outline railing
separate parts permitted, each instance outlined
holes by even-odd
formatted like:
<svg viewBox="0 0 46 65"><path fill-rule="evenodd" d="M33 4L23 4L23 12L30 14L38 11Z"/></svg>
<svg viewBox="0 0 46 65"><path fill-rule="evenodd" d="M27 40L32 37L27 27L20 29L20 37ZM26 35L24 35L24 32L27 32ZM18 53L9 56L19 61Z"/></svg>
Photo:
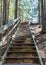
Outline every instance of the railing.
<svg viewBox="0 0 46 65"><path fill-rule="evenodd" d="M44 65L42 61L42 58L40 56L37 44L35 41L35 35L30 31L33 39L33 41L35 45L38 56L39 57L40 65ZM30 27L28 28L30 29ZM30 26L30 25L29 24L29 26Z"/></svg>
<svg viewBox="0 0 46 65"><path fill-rule="evenodd" d="M37 49L37 53L39 57L40 63L42 65L44 65L42 61L42 59L39 53L38 46L37 48L37 43L36 43L34 38L36 37L33 35L32 36L33 40L36 48Z"/></svg>
<svg viewBox="0 0 46 65"><path fill-rule="evenodd" d="M5 47L7 50L7 46L8 48L10 41L11 43L12 37L15 33L16 32L19 25L20 25L20 20L21 22L20 17L16 19L12 22L9 22L8 24L1 27L0 30L0 38L1 36L0 41L0 59L2 57L1 54L1 50L4 50Z"/></svg>

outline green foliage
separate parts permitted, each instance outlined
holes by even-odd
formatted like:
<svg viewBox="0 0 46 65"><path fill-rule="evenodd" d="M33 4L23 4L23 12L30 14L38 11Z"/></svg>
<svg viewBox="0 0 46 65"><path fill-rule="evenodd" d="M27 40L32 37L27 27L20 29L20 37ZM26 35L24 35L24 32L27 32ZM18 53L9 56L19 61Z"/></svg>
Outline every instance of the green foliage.
<svg viewBox="0 0 46 65"><path fill-rule="evenodd" d="M32 4L34 3L38 0L18 0L18 15L22 17L21 18L22 21L29 18L32 18L31 21L33 18L33 15L36 15L38 11L39 8L38 7L37 2L36 4ZM9 4L9 20L14 19L15 6L15 1L17 0L8 0L10 1ZM0 19L2 15L1 14L1 6L0 7L0 14L1 16L0 17ZM0 0L0 5L1 3L1 1L4 1L2 0ZM33 9L34 6L34 11ZM7 3L7 5L8 5L8 4ZM3 7L2 6L2 8L3 8Z"/></svg>
<svg viewBox="0 0 46 65"><path fill-rule="evenodd" d="M33 20L33 17L35 15L39 13L37 13L38 11L38 5L37 1L39 0L35 1L37 0L19 0L18 6L19 10L19 15L21 16L22 20L28 19L29 18L27 17L32 18L31 20ZM36 3L36 4L35 5L35 3Z"/></svg>

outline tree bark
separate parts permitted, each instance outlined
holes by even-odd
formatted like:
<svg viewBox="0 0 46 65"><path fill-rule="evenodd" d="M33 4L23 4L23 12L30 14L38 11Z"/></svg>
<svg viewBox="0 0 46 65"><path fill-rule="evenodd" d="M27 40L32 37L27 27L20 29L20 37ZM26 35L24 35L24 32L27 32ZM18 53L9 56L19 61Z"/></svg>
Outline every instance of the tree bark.
<svg viewBox="0 0 46 65"><path fill-rule="evenodd" d="M17 14L18 6L18 0L16 0L15 3L15 20L17 18Z"/></svg>
<svg viewBox="0 0 46 65"><path fill-rule="evenodd" d="M2 0L0 0L1 4L0 2L1 7L0 5L1 9L0 12L1 16L0 17L2 18ZM0 21L0 28L2 25L2 19Z"/></svg>
<svg viewBox="0 0 46 65"><path fill-rule="evenodd" d="M46 31L46 10L44 5L45 5L43 1L44 0L41 0L42 8L42 32L45 33Z"/></svg>
<svg viewBox="0 0 46 65"><path fill-rule="evenodd" d="M3 26L6 22L6 2L7 1L3 0Z"/></svg>
<svg viewBox="0 0 46 65"><path fill-rule="evenodd" d="M4 26L7 22L8 24L8 20L9 14L8 16L9 12L9 6L8 2L9 4L8 0L3 0L3 24Z"/></svg>

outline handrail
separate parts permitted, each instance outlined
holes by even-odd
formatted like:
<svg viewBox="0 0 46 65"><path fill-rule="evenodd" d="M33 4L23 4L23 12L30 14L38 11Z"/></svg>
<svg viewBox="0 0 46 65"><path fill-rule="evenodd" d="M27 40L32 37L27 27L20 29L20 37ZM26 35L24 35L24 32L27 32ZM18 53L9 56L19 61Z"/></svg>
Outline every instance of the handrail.
<svg viewBox="0 0 46 65"><path fill-rule="evenodd" d="M7 22L9 23L5 25L1 27L0 28L0 33L1 33L7 29L11 26L15 24L20 18L19 16L18 18L13 20L13 22Z"/></svg>
<svg viewBox="0 0 46 65"><path fill-rule="evenodd" d="M4 42L6 40L9 35L10 35L13 30L17 25L18 25L19 21L9 32L4 38Z"/></svg>
<svg viewBox="0 0 46 65"><path fill-rule="evenodd" d="M12 35L12 40L11 38L10 43L9 41L6 47L6 49L3 55L4 56L0 56L2 61L2 64L0 65L2 65L7 54L7 52L9 48L12 43L13 35L15 34L16 35L18 28L20 25L20 21L21 23L20 17L18 18L15 20L14 19L14 24L11 25L13 25L11 29L10 28L10 32L9 30L8 33L5 37L6 40L7 38L7 36ZM11 34L13 30L15 30L16 28L16 32L13 34ZM4 39L4 41L5 41L5 40ZM2 47L2 49L3 49L3 48Z"/></svg>
<svg viewBox="0 0 46 65"><path fill-rule="evenodd" d="M36 43L34 38L36 37L33 35L32 36L35 46L36 47L39 58L41 65L44 65L42 61L41 57L38 50L37 43Z"/></svg>
<svg viewBox="0 0 46 65"><path fill-rule="evenodd" d="M2 40L1 42L0 40L1 46L3 41L4 42L7 38L17 26L18 24L19 26L20 21L20 17L14 20L14 23L13 23L9 25L8 26L9 22L6 26L5 24L6 28L4 27L2 31L0 32L2 32L7 29L11 26L13 26L13 28L11 28L11 29L8 33L7 35L2 38ZM18 22L17 23L17 21L18 21ZM3 27L3 26L2 25L2 27Z"/></svg>
<svg viewBox="0 0 46 65"><path fill-rule="evenodd" d="M38 57L39 55L39 60L41 65L44 65L40 56L39 51L37 45L37 43L35 41L35 35L32 34L31 30L30 30L33 40L37 51ZM30 27L28 28L30 29ZM30 26L30 25L29 24L29 26Z"/></svg>
<svg viewBox="0 0 46 65"><path fill-rule="evenodd" d="M6 54L7 54L7 50L10 48L8 47L12 44L9 42L12 42L13 37L12 39L13 35L14 35L17 31L21 21L19 16L17 19L15 19L13 23L8 26L9 25L8 24L4 26L7 26L6 28L4 27L4 28L1 32L1 34L4 30L9 29L10 25L11 26L13 27L9 30L8 31L7 35L4 36L6 37L3 37L3 40L0 40L0 59L2 60L2 63L4 59ZM7 40L7 43L5 43L6 49L3 55L1 56L2 51L1 50L3 50L3 46L2 48L3 43L1 42L5 42L3 41ZM12 35L11 40L8 41L10 35L11 37ZM14 34L13 33L12 32L14 31ZM13 30L16 30L16 32L15 31ZM3 26L2 25L2 27L3 27ZM9 43L10 43L10 44L9 45Z"/></svg>

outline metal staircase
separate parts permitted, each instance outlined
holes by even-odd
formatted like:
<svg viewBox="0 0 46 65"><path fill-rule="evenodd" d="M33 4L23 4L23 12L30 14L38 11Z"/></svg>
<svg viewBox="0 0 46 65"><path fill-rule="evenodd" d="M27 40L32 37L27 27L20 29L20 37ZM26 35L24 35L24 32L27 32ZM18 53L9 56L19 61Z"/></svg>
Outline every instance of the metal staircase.
<svg viewBox="0 0 46 65"><path fill-rule="evenodd" d="M16 35L15 33L15 37L16 38L12 39L12 41L11 45L10 45L6 55L4 59L3 65L41 65L42 64L39 57L37 50L37 49L33 40L32 35L30 31L28 23L24 22L26 23L21 23L18 30L17 31Z"/></svg>

